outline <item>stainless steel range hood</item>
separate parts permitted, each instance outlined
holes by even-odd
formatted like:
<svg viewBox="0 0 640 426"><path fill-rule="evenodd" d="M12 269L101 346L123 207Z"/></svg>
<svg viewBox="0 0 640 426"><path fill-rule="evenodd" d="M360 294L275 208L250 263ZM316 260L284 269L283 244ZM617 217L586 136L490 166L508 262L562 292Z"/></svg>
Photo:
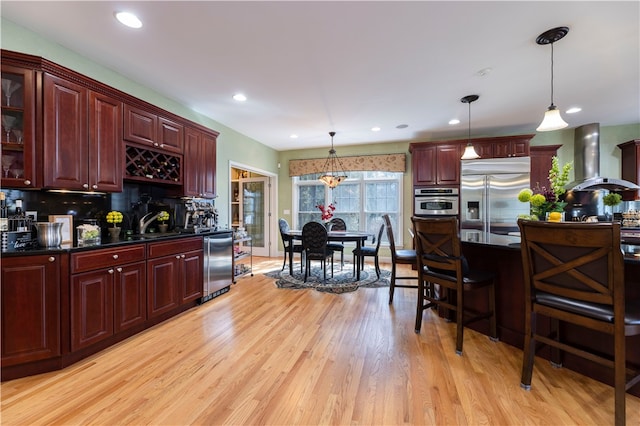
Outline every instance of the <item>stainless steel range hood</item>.
<svg viewBox="0 0 640 426"><path fill-rule="evenodd" d="M612 191L635 190L640 189L638 185L628 181L616 178L601 177L599 173L600 160L599 139L600 134L599 123L591 123L576 128L574 139L574 172L576 180L565 186L566 190L581 191L589 191L601 189L606 189Z"/></svg>

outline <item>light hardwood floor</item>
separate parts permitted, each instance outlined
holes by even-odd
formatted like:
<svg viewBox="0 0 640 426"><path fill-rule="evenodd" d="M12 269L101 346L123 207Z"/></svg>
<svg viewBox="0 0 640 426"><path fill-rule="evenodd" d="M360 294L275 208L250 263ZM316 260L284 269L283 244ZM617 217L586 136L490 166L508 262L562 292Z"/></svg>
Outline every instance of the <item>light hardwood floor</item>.
<svg viewBox="0 0 640 426"><path fill-rule="evenodd" d="M355 292L336 295L307 290L277 290L272 280L259 273L280 267L281 259L254 258L256 276L240 279L230 292L61 371L1 383L2 425L73 424L142 424L165 425L202 424L269 424L276 425L349 424L374 425L423 424L456 425L604 425L613 423L613 388L566 369L553 369L546 360L536 359L531 392L519 388L522 351L469 330L465 332L464 355L457 356L454 350L455 324L446 322L430 311L425 316L421 334L414 334L415 290L397 289L393 306L388 306L388 288L361 288ZM627 394L627 425L640 425L640 399Z"/></svg>

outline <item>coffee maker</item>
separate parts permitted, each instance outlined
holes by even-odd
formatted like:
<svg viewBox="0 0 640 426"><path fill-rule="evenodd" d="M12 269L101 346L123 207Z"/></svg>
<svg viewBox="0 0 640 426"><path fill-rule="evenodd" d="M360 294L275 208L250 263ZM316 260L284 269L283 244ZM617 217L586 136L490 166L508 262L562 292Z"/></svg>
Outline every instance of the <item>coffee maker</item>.
<svg viewBox="0 0 640 426"><path fill-rule="evenodd" d="M203 233L217 230L218 216L217 210L211 200L184 199L176 204L175 209L176 231L182 233Z"/></svg>

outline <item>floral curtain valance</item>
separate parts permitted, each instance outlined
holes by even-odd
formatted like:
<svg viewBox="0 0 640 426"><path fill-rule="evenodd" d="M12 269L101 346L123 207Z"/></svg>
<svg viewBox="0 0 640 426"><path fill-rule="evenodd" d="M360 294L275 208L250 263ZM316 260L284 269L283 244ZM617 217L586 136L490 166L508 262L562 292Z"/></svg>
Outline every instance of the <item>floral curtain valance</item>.
<svg viewBox="0 0 640 426"><path fill-rule="evenodd" d="M375 171L402 172L406 172L406 155L404 154L387 154L379 155L357 156L339 157L340 163L346 172L353 171ZM323 168L327 158L317 159L299 159L289 161L289 176L291 177L324 172Z"/></svg>

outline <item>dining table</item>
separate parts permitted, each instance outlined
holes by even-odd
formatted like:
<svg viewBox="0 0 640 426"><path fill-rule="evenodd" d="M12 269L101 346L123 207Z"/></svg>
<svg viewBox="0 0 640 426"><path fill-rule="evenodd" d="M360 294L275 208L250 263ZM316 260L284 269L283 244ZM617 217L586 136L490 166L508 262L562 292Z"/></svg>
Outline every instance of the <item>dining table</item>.
<svg viewBox="0 0 640 426"><path fill-rule="evenodd" d="M355 242L357 250L360 249L368 238L373 236L372 233L364 231L327 231L328 242ZM294 240L302 240L302 230L290 230L284 234ZM289 250L289 272L293 277L293 250ZM356 260L356 272L355 281L360 281L360 266L361 262L358 257ZM357 253L361 251L359 250L355 252Z"/></svg>

